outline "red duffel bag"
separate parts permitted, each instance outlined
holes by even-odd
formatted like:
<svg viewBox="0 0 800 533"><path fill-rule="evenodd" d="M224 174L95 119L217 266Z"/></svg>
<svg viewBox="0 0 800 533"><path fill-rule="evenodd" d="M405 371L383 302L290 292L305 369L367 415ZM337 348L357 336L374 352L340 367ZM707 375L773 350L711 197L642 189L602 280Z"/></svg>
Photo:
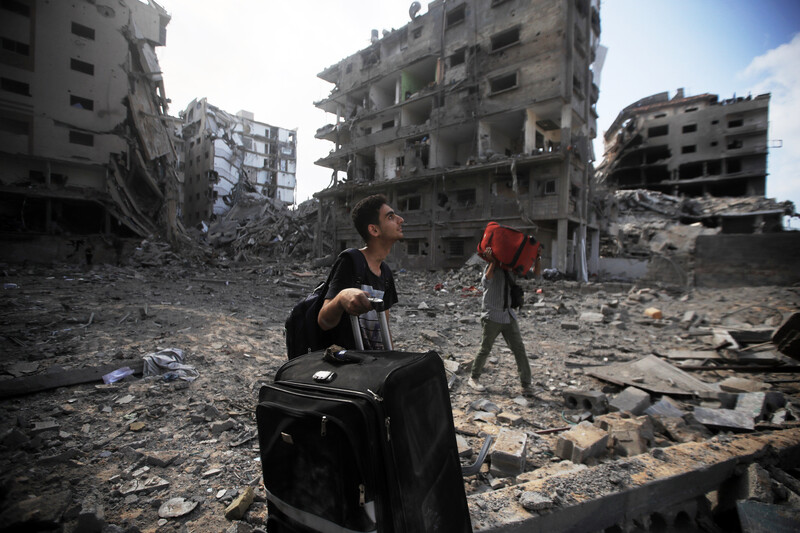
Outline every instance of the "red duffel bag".
<svg viewBox="0 0 800 533"><path fill-rule="evenodd" d="M478 255L485 259L483 255L487 247L491 248L494 256L498 261L503 269L513 271L520 275L525 275L532 267L539 253L541 243L536 240L534 236L527 235L513 228L501 225L493 221L488 223L477 249Z"/></svg>

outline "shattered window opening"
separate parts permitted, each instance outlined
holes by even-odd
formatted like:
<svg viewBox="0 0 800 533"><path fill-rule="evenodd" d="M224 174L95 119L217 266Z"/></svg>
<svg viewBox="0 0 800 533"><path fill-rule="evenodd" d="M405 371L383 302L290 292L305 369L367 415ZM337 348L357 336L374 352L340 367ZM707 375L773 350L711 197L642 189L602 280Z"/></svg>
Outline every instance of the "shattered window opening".
<svg viewBox="0 0 800 533"><path fill-rule="evenodd" d="M698 110L698 108L696 107L691 107L686 109L685 108L685 112L689 113L690 112L694 112Z"/></svg>
<svg viewBox="0 0 800 533"><path fill-rule="evenodd" d="M668 135L668 125L661 126L650 127L648 130L648 137L653 138L651 137L656 137Z"/></svg>
<svg viewBox="0 0 800 533"><path fill-rule="evenodd" d="M476 193L475 189L466 189L462 190L456 191L456 202L459 207L473 207L476 202Z"/></svg>
<svg viewBox="0 0 800 533"><path fill-rule="evenodd" d="M19 81L6 78L0 78L0 88L4 91L13 93L25 96L31 96L30 91L30 87L28 83L21 82Z"/></svg>
<svg viewBox="0 0 800 533"><path fill-rule="evenodd" d="M732 128L741 127L743 124L743 119L737 119L733 120L728 121L728 128Z"/></svg>
<svg viewBox="0 0 800 533"><path fill-rule="evenodd" d="M464 256L465 250L465 241L462 239L450 239L447 243L447 254L451 256L459 257Z"/></svg>
<svg viewBox="0 0 800 533"><path fill-rule="evenodd" d="M739 139L735 139L730 141L727 145L727 149L738 149L743 147L743 141Z"/></svg>
<svg viewBox="0 0 800 533"><path fill-rule="evenodd" d="M95 40L95 31L94 29L80 24L75 22L71 22L71 32L75 35L91 40Z"/></svg>
<svg viewBox="0 0 800 533"><path fill-rule="evenodd" d="M517 88L517 71L512 73L496 77L489 80L490 86L490 94L495 94Z"/></svg>
<svg viewBox="0 0 800 533"><path fill-rule="evenodd" d="M497 52L520 42L520 29L519 26L506 30L491 37L491 41L490 52Z"/></svg>
<svg viewBox="0 0 800 533"><path fill-rule="evenodd" d="M466 57L466 47L462 47L454 52L450 57L450 66L453 67L465 63Z"/></svg>
<svg viewBox="0 0 800 533"><path fill-rule="evenodd" d="M92 111L93 109L93 100L76 96L74 95L70 95L70 106L85 110Z"/></svg>
<svg viewBox="0 0 800 533"><path fill-rule="evenodd" d="M695 153L696 151L696 145L688 145L686 146L682 146L682 148L681 152L684 154L691 153Z"/></svg>
<svg viewBox="0 0 800 533"><path fill-rule="evenodd" d="M556 180L547 180L544 184L544 194L547 195L555 195L556 193Z"/></svg>
<svg viewBox="0 0 800 533"><path fill-rule="evenodd" d="M413 37L416 39L420 38L422 34L422 28L416 28L412 33Z"/></svg>
<svg viewBox="0 0 800 533"><path fill-rule="evenodd" d="M94 65L90 63L86 62L74 58L70 58L70 67L72 70L94 76Z"/></svg>
<svg viewBox="0 0 800 533"><path fill-rule="evenodd" d="M684 125L682 129L682 133L687 133L696 132L697 130L697 124L686 124L688 125Z"/></svg>
<svg viewBox="0 0 800 533"><path fill-rule="evenodd" d="M456 25L465 21L466 4L462 4L452 10L446 14L446 30Z"/></svg>
<svg viewBox="0 0 800 533"><path fill-rule="evenodd" d="M70 130L69 135L69 143L76 144L86 146L94 146L94 135L72 130Z"/></svg>

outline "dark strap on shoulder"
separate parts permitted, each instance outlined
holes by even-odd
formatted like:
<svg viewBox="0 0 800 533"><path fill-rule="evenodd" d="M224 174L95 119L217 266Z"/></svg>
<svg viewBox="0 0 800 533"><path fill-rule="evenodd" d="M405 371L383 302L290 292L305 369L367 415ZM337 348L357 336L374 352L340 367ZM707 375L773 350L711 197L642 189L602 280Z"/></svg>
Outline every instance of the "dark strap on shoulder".
<svg viewBox="0 0 800 533"><path fill-rule="evenodd" d="M368 267L366 259L363 253L356 248L349 248L340 253L340 258L346 255L350 256L354 263L355 268L357 288L360 288L361 284L366 280L366 270Z"/></svg>

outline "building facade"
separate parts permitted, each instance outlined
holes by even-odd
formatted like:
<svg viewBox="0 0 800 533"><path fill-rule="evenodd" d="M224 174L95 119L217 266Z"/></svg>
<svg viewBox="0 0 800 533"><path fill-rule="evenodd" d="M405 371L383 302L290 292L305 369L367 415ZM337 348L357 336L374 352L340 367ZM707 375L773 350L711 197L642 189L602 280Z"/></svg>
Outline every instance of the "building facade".
<svg viewBox="0 0 800 533"><path fill-rule="evenodd" d="M598 236L590 206L592 166L591 139L595 137L598 90L591 71L600 36L599 0L505 0L446 2L438 0L429 3L425 15L417 12L418 3L412 4L410 23L379 38L375 30L371 45L325 69L318 77L335 85L328 97L314 104L335 117L333 123L319 129L315 137L335 143L331 153L315 163L332 170L332 186L314 195L321 201L320 226L331 231L318 239L317 252L321 255L361 242L349 219L349 209L362 197L380 191L403 216L405 240L394 247L390 261L411 268L456 268L473 254L487 222L493 220L535 235L545 246L544 265L566 272L590 271L596 265Z"/></svg>
<svg viewBox="0 0 800 533"><path fill-rule="evenodd" d="M0 214L1 231L40 234L147 236L155 233L170 239L176 234L175 213L180 209L181 179L176 170L176 155L171 136L162 80L154 49L165 44L169 16L159 5L132 0L109 2L45 2L33 0L10 0L0 3L0 33L3 45L0 55L2 86L0 92Z"/></svg>
<svg viewBox="0 0 800 533"><path fill-rule="evenodd" d="M182 167L185 176L183 210L184 225L196 225L227 213L236 198L237 191L255 190L268 197L290 205L295 202L296 180L297 140L296 131L278 127L255 121L253 113L242 111L232 115L208 103L205 98L192 101L183 114L184 122L181 134L184 159Z"/></svg>
<svg viewBox="0 0 800 533"><path fill-rule="evenodd" d="M623 109L604 136L605 149L604 160L598 170L598 177L612 189L648 189L678 196L762 196L766 193L769 94L734 98L720 101L717 95L709 94L686 96L680 88L672 99L664 92L640 100Z"/></svg>

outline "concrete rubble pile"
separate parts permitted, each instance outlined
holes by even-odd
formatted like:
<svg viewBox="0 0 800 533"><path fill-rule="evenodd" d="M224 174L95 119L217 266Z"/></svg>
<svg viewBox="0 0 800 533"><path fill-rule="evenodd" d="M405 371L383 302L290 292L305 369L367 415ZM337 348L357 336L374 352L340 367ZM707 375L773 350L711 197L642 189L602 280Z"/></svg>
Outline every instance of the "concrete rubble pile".
<svg viewBox="0 0 800 533"><path fill-rule="evenodd" d="M211 225L208 236L208 242L212 247L224 250L234 261L246 261L260 258L301 260L310 258L314 241L316 217L318 206L317 200L309 200L301 204L296 211L290 211L284 204L254 192L240 195L235 204L222 218Z"/></svg>
<svg viewBox="0 0 800 533"><path fill-rule="evenodd" d="M595 207L606 225L601 242L601 255L605 257L646 257L672 250L685 253L692 250L694 239L700 235L712 235L720 232L715 218L721 215L747 214L768 211L781 211L787 216L795 216L795 207L791 201L778 202L773 199L755 196L749 197L715 197L707 196L695 198L673 196L658 192L640 189L615 191L606 195L600 195Z"/></svg>
<svg viewBox="0 0 800 533"><path fill-rule="evenodd" d="M643 530L660 521L715 525L729 531L730 518L756 504L786 513L800 503L800 482L792 459L800 449L800 387L789 371L794 363L769 339L800 306L800 293L791 287L683 290L679 287L521 279L527 303L518 316L533 373L534 397L523 397L510 351L498 339L482 378L485 392L477 393L465 385L480 341L480 259L451 272L395 272L400 302L391 310L396 349L411 351L435 350L444 358L462 464L473 464L488 435L495 439L478 474L464 477L474 531L490 531L517 525L553 531L574 528L587 515L603 516L619 527ZM98 265L79 272L73 267L2 267L2 347L7 356L0 365L0 455L1 523L13 528L61 528L68 531L154 531L164 529L264 532L266 509L254 412L258 391L285 361L282 327L290 306L326 276L327 270L289 259L279 270L269 261L194 266L176 261L144 267ZM180 352L199 377L189 381L169 372L143 377L144 358L168 348ZM258 240L271 232L243 224Z"/></svg>

